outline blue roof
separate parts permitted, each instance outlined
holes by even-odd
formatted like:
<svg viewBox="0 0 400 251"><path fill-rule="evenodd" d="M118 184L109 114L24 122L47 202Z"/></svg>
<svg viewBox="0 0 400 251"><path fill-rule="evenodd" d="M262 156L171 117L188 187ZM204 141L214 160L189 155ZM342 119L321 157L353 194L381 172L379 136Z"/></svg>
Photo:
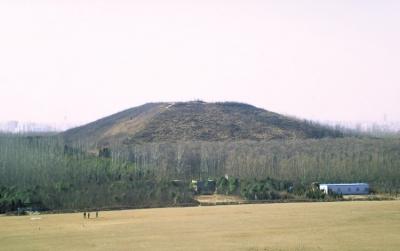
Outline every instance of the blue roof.
<svg viewBox="0 0 400 251"><path fill-rule="evenodd" d="M361 185L365 185L369 186L369 184L367 183L327 183L325 184L320 184L321 187L321 185L336 186L348 186Z"/></svg>

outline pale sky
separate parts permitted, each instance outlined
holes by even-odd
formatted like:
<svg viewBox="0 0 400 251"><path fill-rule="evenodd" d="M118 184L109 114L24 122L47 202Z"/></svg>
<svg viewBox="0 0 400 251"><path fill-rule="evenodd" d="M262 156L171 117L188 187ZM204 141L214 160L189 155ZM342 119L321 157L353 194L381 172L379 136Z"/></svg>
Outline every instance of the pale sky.
<svg viewBox="0 0 400 251"><path fill-rule="evenodd" d="M122 110L149 102L166 101L183 101L199 99L206 101L236 101L248 103L269 110L308 119L339 121L382 121L385 114L388 120L400 121L400 1L339 0L335 1L281 1L250 0L234 1L213 0L185 1L117 1L71 0L36 1L0 0L0 121L15 120L58 123L85 123Z"/></svg>

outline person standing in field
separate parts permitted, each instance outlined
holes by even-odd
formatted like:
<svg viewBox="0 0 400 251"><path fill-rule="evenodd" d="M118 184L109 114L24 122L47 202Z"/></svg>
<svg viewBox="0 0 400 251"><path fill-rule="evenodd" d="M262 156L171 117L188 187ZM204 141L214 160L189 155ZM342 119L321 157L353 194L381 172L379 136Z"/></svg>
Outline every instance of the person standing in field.
<svg viewBox="0 0 400 251"><path fill-rule="evenodd" d="M96 211L96 218L98 218L98 211Z"/></svg>
<svg viewBox="0 0 400 251"><path fill-rule="evenodd" d="M90 216L90 212L88 212L87 217L89 220Z"/></svg>
<svg viewBox="0 0 400 251"><path fill-rule="evenodd" d="M84 212L83 215L84 219L86 219L86 212Z"/></svg>

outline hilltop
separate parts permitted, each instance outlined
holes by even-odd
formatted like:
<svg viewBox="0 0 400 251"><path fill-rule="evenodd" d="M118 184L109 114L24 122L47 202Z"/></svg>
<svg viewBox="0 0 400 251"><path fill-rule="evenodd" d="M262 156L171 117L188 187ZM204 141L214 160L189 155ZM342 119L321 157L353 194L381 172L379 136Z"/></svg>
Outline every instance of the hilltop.
<svg viewBox="0 0 400 251"><path fill-rule="evenodd" d="M342 137L341 133L330 128L313 123L275 113L246 104L233 102L209 103L198 101L193 102L155 103L149 103L123 111L82 126L68 130L62 134L68 142L84 142L104 146L118 142L126 144L150 142L204 141L262 140L285 139L298 139L332 137Z"/></svg>

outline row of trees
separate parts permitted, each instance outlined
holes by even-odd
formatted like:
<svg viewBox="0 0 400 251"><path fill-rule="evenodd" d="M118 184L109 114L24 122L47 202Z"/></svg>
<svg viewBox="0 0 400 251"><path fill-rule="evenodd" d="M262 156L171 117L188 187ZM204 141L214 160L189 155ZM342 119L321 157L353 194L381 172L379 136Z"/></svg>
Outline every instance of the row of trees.
<svg viewBox="0 0 400 251"><path fill-rule="evenodd" d="M327 138L326 139L312 140L271 141L265 142L246 141L226 142L192 142L170 143L157 143L137 145L129 148L114 148L112 158L116 160L121 159L126 159L143 169L150 170L158 176L173 178L191 179L192 178L205 179L209 177L220 177L226 174L243 179L269 177L284 180L289 180L306 184L316 181L321 182L368 182L375 186L381 191L399 190L400 186L400 139L344 138L335 139Z"/></svg>
<svg viewBox="0 0 400 251"><path fill-rule="evenodd" d="M231 195L239 195L249 200L296 200L333 200L342 198L341 194L326 194L317 187L315 183L309 184L294 183L286 180L279 180L268 177L261 179L246 179L242 180L241 179L225 176L218 179L216 193Z"/></svg>
<svg viewBox="0 0 400 251"><path fill-rule="evenodd" d="M35 204L41 207L52 209L69 209L95 207L130 206L143 207L147 206L168 205L191 202L192 195L189 189L189 184L192 179L217 179L226 175L236 178L242 182L238 192L248 198L260 197L269 198L276 196L275 192L265 192L264 186L259 186L263 192L257 192L254 179L262 180L268 177L280 181L288 181L292 184L306 186L313 182L369 182L377 191L396 192L400 191L400 139L347 138L310 140L272 141L197 142L158 143L137 144L133 146L112 145L107 148L93 149L83 145L66 145L62 138L55 136L23 136L5 134L0 136L0 211L4 211L24 205ZM235 190L235 184L230 184L227 189Z"/></svg>
<svg viewBox="0 0 400 251"><path fill-rule="evenodd" d="M67 147L59 137L31 137L8 135L0 135L0 212L12 210L22 206L30 206L55 210L87 208L120 207L149 207L171 205L185 203L192 203L192 195L189 189L189 185L174 184L167 179L160 178L151 170L140 169L133 164L126 161L116 161L112 158L102 157L87 153L79 149Z"/></svg>

